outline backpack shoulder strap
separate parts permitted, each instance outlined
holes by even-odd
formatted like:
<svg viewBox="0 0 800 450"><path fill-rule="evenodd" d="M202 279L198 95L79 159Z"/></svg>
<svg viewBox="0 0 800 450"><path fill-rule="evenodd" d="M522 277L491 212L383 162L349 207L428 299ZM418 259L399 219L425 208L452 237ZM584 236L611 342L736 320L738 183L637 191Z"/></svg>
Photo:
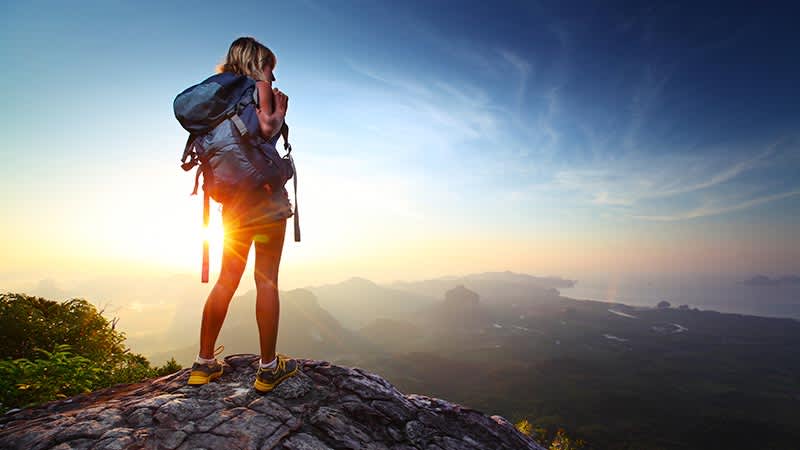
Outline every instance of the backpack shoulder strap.
<svg viewBox="0 0 800 450"><path fill-rule="evenodd" d="M187 139L182 156L181 161L183 170L187 171L196 165L196 160L192 157L188 163L186 160L192 156L192 154L195 140L197 136L190 133Z"/></svg>
<svg viewBox="0 0 800 450"><path fill-rule="evenodd" d="M301 238L300 232L299 217L298 201L297 194L297 188L298 184L297 177L298 177L294 162L292 157L290 153L291 151L291 146L286 142L289 149L289 153L287 153L287 156L292 168L293 174L294 200L294 211L293 215L294 233L294 242L300 242Z"/></svg>
<svg viewBox="0 0 800 450"><path fill-rule="evenodd" d="M201 283L207 283L209 279L209 239L206 237L203 242L202 266L201 271ZM209 224L209 218L210 200L208 191L204 188L203 207L203 223L204 229L207 229Z"/></svg>

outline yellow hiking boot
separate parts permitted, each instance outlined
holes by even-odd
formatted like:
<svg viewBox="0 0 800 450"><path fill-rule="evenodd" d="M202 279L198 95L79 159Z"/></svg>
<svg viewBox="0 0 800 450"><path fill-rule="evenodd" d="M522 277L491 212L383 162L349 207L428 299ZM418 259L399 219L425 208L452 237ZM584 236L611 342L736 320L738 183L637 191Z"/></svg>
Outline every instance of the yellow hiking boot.
<svg viewBox="0 0 800 450"><path fill-rule="evenodd" d="M224 346L219 346L214 353L215 360L213 363L207 364L196 362L193 364L187 384L193 386L203 385L220 377L223 373L222 361L217 360L216 357L224 351Z"/></svg>
<svg viewBox="0 0 800 450"><path fill-rule="evenodd" d="M274 389L280 383L286 379L294 375L298 372L299 366L295 360L284 355L278 354L276 367L272 369L266 369L259 367L255 378L254 387L260 393L266 393Z"/></svg>

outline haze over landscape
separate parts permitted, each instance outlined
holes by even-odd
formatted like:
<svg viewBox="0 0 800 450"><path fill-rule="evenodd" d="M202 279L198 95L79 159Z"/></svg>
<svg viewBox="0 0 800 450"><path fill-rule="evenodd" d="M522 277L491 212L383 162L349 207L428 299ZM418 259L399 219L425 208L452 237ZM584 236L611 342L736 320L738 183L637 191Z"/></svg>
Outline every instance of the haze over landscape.
<svg viewBox="0 0 800 450"><path fill-rule="evenodd" d="M98 307L127 337L126 345L160 365L173 356L186 367L196 355L201 309L220 267L222 229L218 210L212 207L210 284L200 284L202 196L189 196L195 178L178 167L186 135L172 114L174 95L212 74L234 38L251 34L277 53L276 85L291 97L287 116L298 173L303 242L286 239L280 270L281 308L278 351L374 370L404 391L433 395L549 428L562 427L598 448L781 448L800 439L800 365L800 91L796 8L781 5L611 2L461 2L303 2L241 2L229 9L212 2L7 2L0 6L0 55L4 60L0 193L0 291L25 293L58 301L80 296ZM228 352L258 353L252 253L220 338Z"/></svg>

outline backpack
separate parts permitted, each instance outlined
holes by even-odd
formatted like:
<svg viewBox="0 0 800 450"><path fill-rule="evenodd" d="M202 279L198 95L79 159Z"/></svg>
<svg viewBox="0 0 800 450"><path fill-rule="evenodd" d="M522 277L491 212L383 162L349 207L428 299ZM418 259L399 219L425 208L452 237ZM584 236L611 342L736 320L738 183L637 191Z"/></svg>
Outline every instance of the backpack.
<svg viewBox="0 0 800 450"><path fill-rule="evenodd" d="M181 167L186 172L198 165L192 195L196 195L201 174L203 178L204 204L203 219L207 227L209 212L209 196L219 203L224 203L245 192L256 190L267 184L275 191L282 188L290 178L294 178L294 240L300 242L300 235L297 196L297 177L288 137L288 127L284 124L281 131L270 139L265 139L261 134L256 108L258 102L254 79L245 76L224 72L212 76L178 94L173 103L174 113L181 126L190 133L181 159ZM281 157L276 148L276 142L283 135L285 155ZM203 281L207 281L207 241L204 248Z"/></svg>

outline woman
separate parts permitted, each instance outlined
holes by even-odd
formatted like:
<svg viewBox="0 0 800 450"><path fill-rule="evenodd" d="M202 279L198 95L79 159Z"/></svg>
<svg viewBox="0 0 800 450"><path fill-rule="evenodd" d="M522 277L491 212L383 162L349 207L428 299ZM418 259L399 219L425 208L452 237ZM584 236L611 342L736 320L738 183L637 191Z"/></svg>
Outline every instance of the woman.
<svg viewBox="0 0 800 450"><path fill-rule="evenodd" d="M224 368L213 350L233 295L238 286L245 268L251 244L255 243L256 316L260 339L261 360L254 384L256 390L263 393L271 390L282 381L296 373L298 369L297 361L275 353L279 317L278 274L287 218L292 215L286 188L274 192L267 185L260 189L241 196L222 205L222 216L225 235L220 276L208 297L204 307L200 337L200 351L189 378L188 385L202 385L221 376ZM259 102L257 114L261 131L265 138L271 139L281 131L288 106L288 97L278 89L272 88L273 74L277 60L272 51L251 37L241 37L232 43L224 63L218 67L218 72L231 72L255 79Z"/></svg>

